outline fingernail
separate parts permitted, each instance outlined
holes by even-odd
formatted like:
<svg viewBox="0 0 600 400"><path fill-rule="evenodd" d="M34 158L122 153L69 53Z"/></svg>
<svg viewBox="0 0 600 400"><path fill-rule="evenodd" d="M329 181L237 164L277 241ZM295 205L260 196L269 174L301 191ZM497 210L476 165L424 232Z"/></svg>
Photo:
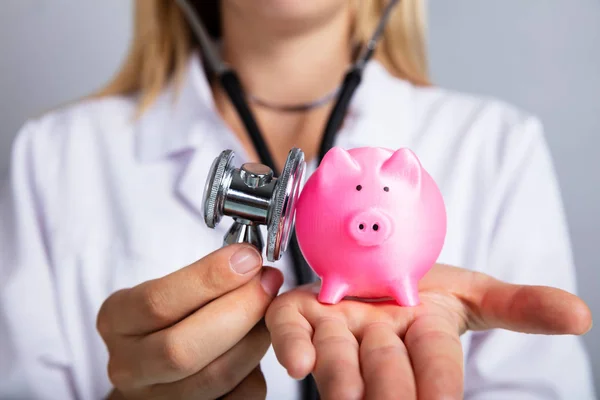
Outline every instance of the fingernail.
<svg viewBox="0 0 600 400"><path fill-rule="evenodd" d="M230 259L230 266L235 272L239 274L244 275L260 267L262 263L261 257L257 250L251 247L244 247L235 253Z"/></svg>
<svg viewBox="0 0 600 400"><path fill-rule="evenodd" d="M276 296L283 282L282 281L281 274L274 270L268 269L263 269L260 280L262 286L266 293L272 297Z"/></svg>

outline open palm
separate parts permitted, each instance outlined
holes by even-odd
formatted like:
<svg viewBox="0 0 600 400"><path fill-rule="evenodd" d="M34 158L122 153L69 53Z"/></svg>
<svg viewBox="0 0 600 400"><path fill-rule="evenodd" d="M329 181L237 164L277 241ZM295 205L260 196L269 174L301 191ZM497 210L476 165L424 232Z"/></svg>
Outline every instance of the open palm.
<svg viewBox="0 0 600 400"><path fill-rule="evenodd" d="M562 334L584 334L591 326L591 311L580 298L561 290L547 287L514 285L502 282L483 274L444 265L436 265L419 284L420 305L413 307L401 307L392 301L368 301L348 298L333 306L316 301L320 284L305 285L277 297L267 311L266 320L277 358L292 377L299 379L313 373L322 399L379 399L396 398L400 392L403 399L416 399L463 398L463 356L459 336L468 330L482 330L498 328L527 333Z"/></svg>

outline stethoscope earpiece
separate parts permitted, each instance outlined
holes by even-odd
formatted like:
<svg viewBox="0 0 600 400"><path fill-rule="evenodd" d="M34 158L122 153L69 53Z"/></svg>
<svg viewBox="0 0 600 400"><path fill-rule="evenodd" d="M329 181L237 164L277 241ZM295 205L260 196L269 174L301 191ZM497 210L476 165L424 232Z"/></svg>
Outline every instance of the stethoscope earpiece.
<svg viewBox="0 0 600 400"><path fill-rule="evenodd" d="M294 225L295 206L303 184L306 165L303 151L294 147L289 153L281 176L275 177L271 167L258 163L246 163L237 169L234 165L235 153L231 150L225 150L215 159L211 167L204 191L204 220L209 228L215 228L224 216L232 217L235 221L224 237L223 246L237 243L250 243L262 252L264 248L264 243L260 229L261 224L267 226L267 236L266 251L267 259L272 262L279 260L287 249Z"/></svg>

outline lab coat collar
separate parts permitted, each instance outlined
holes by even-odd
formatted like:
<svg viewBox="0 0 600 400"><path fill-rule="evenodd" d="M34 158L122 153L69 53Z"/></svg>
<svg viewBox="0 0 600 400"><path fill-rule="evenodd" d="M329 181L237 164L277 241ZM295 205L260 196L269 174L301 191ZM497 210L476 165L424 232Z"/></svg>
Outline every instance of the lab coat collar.
<svg viewBox="0 0 600 400"><path fill-rule="evenodd" d="M236 164L248 161L246 152L235 135L227 126L218 113L199 57L195 54L190 60L185 77L178 93L174 86L170 86L140 119L137 134L137 147L138 157L141 162L158 162L168 157L179 160L181 166L173 191L192 212L202 218L203 212L203 197L202 188L213 160L225 149L233 150L236 155ZM394 147L398 142L398 137L407 131L408 111L408 96L402 96L401 84L394 78L376 61L372 61L365 69L362 83L357 90L349 106L348 114L340 133L336 136L335 145L347 148L367 146ZM314 160L309 160L308 170L313 172L317 165ZM218 229L226 229L225 224Z"/></svg>
<svg viewBox="0 0 600 400"><path fill-rule="evenodd" d="M141 117L137 124L136 141L137 158L142 162L155 162L175 154L199 148L211 133L213 138L224 139L222 134L230 133L221 119L213 99L211 90L200 57L197 53L191 53L185 74L179 86L171 83ZM411 104L406 95L409 84L391 76L379 62L372 60L365 69L362 83L358 88L350 104L344 130L337 136L343 136L344 147L360 146L365 144L385 146L389 144L389 139L410 131ZM243 154L243 149L239 148L234 139L226 144ZM391 117L394 121L401 122L402 128L397 123L389 124ZM370 131L366 135L364 129Z"/></svg>
<svg viewBox="0 0 600 400"><path fill-rule="evenodd" d="M171 155L195 148L202 143L204 135L199 134L199 130L194 128L203 121L212 120L218 115L209 85L199 56L194 53L190 58L183 77L179 85L172 81L149 108L142 115L137 125L136 140L136 150L138 159L142 162L155 162Z"/></svg>

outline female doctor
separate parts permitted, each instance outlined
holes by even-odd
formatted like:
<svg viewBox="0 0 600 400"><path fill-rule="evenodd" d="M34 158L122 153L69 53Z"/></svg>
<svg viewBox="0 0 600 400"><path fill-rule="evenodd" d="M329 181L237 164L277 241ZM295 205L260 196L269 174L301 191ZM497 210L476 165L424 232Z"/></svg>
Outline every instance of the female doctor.
<svg viewBox="0 0 600 400"><path fill-rule="evenodd" d="M421 0L403 0L392 13L381 42L365 73L334 142L342 148L369 146L412 148L443 191L448 211L448 237L438 263L420 284L422 304L415 309L346 300L335 306L319 305L314 293L319 283L299 286L288 257L268 268L254 249L240 244L218 250L226 226L211 231L201 219L202 191L212 161L223 149L233 149L242 162L259 158L225 91L205 68L198 45L175 0L137 0L134 42L122 70L101 94L27 122L14 143L11 177L0 208L0 399L198 399L311 398L311 380L300 380L312 376L322 399L461 399L594 399L590 368L579 336L591 328L590 310L576 295L575 274L559 190L539 120L502 102L447 91L429 84L425 56L423 6ZM220 42L220 55L238 74L275 163L280 169L291 146L303 148L313 172L324 126L333 103L328 94L336 92L358 45L368 40L381 14L384 1L312 0L223 0L219 2L195 1L196 10Z"/></svg>

